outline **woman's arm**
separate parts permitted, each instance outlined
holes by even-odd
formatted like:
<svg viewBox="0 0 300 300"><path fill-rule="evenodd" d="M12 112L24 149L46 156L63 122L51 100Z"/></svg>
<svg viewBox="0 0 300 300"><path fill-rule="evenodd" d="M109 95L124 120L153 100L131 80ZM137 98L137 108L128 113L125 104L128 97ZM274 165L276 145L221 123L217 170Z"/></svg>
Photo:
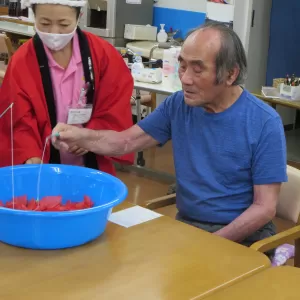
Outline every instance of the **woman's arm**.
<svg viewBox="0 0 300 300"><path fill-rule="evenodd" d="M35 158L33 162L37 162L41 158L42 146L40 135L36 118L29 98L22 88L22 84L19 78L21 72L17 71L13 58L12 59L7 70L3 83L0 90L0 112L4 111L13 101L14 104L12 110L12 122L11 119L11 111L8 111L0 120L0 167L11 165L11 126L13 126L14 158L14 163L15 165L19 164L30 163L30 159Z"/></svg>

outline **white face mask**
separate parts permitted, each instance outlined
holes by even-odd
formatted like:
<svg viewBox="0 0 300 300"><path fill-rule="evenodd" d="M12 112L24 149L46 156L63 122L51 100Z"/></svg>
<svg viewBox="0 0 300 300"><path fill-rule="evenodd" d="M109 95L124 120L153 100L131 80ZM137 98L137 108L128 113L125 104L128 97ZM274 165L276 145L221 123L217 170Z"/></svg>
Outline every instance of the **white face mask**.
<svg viewBox="0 0 300 300"><path fill-rule="evenodd" d="M77 29L77 25L75 28L73 32L66 34L61 34L47 33L39 31L35 25L35 29L40 38L45 45L50 49L54 51L58 51L62 49L71 41L74 36Z"/></svg>

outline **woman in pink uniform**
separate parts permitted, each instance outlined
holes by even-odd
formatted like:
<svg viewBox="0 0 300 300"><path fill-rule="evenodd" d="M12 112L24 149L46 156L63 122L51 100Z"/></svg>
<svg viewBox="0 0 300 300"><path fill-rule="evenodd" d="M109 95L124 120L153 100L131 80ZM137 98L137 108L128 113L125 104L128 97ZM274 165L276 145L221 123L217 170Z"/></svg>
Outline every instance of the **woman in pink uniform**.
<svg viewBox="0 0 300 300"><path fill-rule="evenodd" d="M29 0L28 4L32 7L35 17L35 29L37 34L17 51L11 59L0 93L0 111L4 111L13 101L14 164L29 164L41 162L43 149L46 139L51 133L58 121L92 129L108 129L122 131L132 126L132 120L130 100L133 89L133 82L132 77L120 54L114 47L99 37L89 33L81 31L78 26L81 10L86 1L76 0ZM78 165L99 169L115 175L113 161L124 163L133 163L134 157L132 153L119 158L99 156L75 147L66 152L56 150L48 143L44 163L58 163ZM10 115L6 114L0 121L0 166L8 166L11 162L10 131Z"/></svg>

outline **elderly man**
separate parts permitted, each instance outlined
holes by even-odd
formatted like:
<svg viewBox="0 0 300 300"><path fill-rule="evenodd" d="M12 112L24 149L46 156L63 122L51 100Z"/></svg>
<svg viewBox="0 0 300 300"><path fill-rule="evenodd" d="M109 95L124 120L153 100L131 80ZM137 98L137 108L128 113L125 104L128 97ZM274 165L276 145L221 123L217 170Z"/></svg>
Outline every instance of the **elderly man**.
<svg viewBox="0 0 300 300"><path fill-rule="evenodd" d="M208 23L190 33L183 45L179 60L180 64L179 73L183 90L167 98L153 113L133 127L123 132L99 131L80 129L60 123L53 131L60 133L60 138L52 140L56 147L69 147L75 145L102 155L117 156L159 145L164 145L168 140L172 140L177 183L177 202L178 212L177 219L233 241L249 246L256 241L275 234L275 229L272 220L275 215L281 183L287 181L286 166L286 145L282 122L277 112L241 87L246 75L247 62L244 50L239 38L231 29L217 23Z"/></svg>

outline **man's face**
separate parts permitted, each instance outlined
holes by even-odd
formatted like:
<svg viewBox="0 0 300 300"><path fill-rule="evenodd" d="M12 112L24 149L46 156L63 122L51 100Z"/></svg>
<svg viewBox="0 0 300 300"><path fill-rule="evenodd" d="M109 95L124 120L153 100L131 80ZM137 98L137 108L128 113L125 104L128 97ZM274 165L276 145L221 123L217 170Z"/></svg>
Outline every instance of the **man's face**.
<svg viewBox="0 0 300 300"><path fill-rule="evenodd" d="M179 75L182 85L185 101L189 106L206 106L212 103L214 103L220 94L226 90L226 83L216 85L216 56L220 48L221 42L221 37L217 31L208 29L196 32L187 38L182 48L179 58L180 65L179 70Z"/></svg>

